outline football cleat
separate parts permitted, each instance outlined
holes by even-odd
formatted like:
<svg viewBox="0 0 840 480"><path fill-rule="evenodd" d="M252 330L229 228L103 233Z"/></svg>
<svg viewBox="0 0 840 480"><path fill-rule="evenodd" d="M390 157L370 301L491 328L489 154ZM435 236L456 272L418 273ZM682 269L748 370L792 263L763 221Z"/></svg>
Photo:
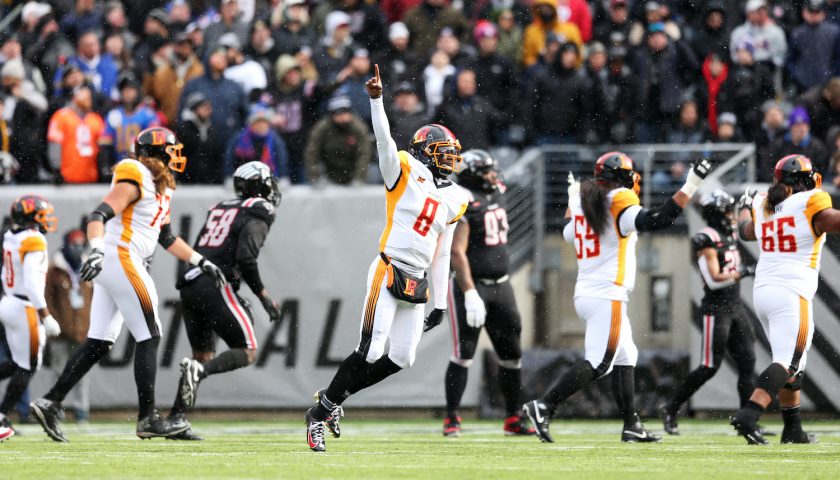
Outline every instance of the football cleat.
<svg viewBox="0 0 840 480"><path fill-rule="evenodd" d="M187 408L192 408L195 404L198 386L204 375L204 368L202 364L195 359L183 358L180 364L181 368L181 376L182 380L181 384L180 393L181 397Z"/></svg>
<svg viewBox="0 0 840 480"><path fill-rule="evenodd" d="M659 409L659 413L661 418L662 418L664 430L668 435L680 435L678 427L678 416L676 413L672 413L668 411L667 407L663 405Z"/></svg>
<svg viewBox="0 0 840 480"><path fill-rule="evenodd" d="M763 426L762 425L757 423L756 425L760 434L765 437L771 436L775 436L778 434L774 431L772 431L767 429Z"/></svg>
<svg viewBox="0 0 840 480"><path fill-rule="evenodd" d="M535 432L541 441L547 443L553 443L554 441L549 431L550 413L544 403L538 400L533 400L523 405L523 411L535 428Z"/></svg>
<svg viewBox="0 0 840 480"><path fill-rule="evenodd" d="M324 429L324 422L316 420L311 416L312 410L316 407L312 407L305 413L305 422L307 425L307 440L310 450L317 452L322 452L326 451Z"/></svg>
<svg viewBox="0 0 840 480"><path fill-rule="evenodd" d="M630 425L625 425L622 432L621 441L627 443L658 443L662 441L662 437L646 430L640 421L637 421Z"/></svg>
<svg viewBox="0 0 840 480"><path fill-rule="evenodd" d="M189 423L184 414L178 414L174 415L170 415L167 419L170 423L176 424L180 424L180 422L185 422L190 426L185 430L176 434L167 436L166 439L171 440L196 441L202 441L203 437L193 432Z"/></svg>
<svg viewBox="0 0 840 480"><path fill-rule="evenodd" d="M4 442L14 436L15 432L12 428L8 427L0 427L0 443Z"/></svg>
<svg viewBox="0 0 840 480"><path fill-rule="evenodd" d="M60 403L51 401L44 398L40 398L29 404L36 419L50 438L57 442L67 443L68 441L59 426L59 420L62 415Z"/></svg>
<svg viewBox="0 0 840 480"><path fill-rule="evenodd" d="M443 435L446 437L461 437L461 417L457 416L451 417L447 416L444 420Z"/></svg>
<svg viewBox="0 0 840 480"><path fill-rule="evenodd" d="M522 415L514 415L505 419L503 429L504 434L510 436L522 436L533 435L536 433L535 429L528 424L528 420Z"/></svg>
<svg viewBox="0 0 840 480"><path fill-rule="evenodd" d="M815 434L806 432L800 429L796 431L790 431L786 429L783 429L781 437L781 444L813 444L820 442Z"/></svg>
<svg viewBox="0 0 840 480"><path fill-rule="evenodd" d="M342 405L335 405L324 423L334 438L339 438L341 434L339 422L340 418L344 416L344 411ZM320 403L321 397L326 391L326 389L321 389L315 393L314 398L316 403Z"/></svg>
<svg viewBox="0 0 840 480"><path fill-rule="evenodd" d="M190 424L182 417L172 417L165 419L155 410L150 414L137 421L136 435L140 438L145 439L160 437L169 437L184 432L190 428Z"/></svg>
<svg viewBox="0 0 840 480"><path fill-rule="evenodd" d="M766 445L769 443L762 435L757 425L755 415L745 409L741 409L736 412L734 416L730 416L730 424L735 428L738 433L746 439L749 445Z"/></svg>

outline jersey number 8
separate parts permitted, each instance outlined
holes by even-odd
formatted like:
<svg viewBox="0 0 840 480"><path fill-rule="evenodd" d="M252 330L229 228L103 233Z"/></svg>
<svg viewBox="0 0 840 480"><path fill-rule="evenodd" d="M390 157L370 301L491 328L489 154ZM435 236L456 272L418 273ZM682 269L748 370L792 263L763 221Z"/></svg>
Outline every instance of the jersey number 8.
<svg viewBox="0 0 840 480"><path fill-rule="evenodd" d="M218 247L222 245L230 232L231 226L237 215L238 209L231 209L227 210L219 209L214 209L209 213L205 226L205 232L199 240L198 247Z"/></svg>
<svg viewBox="0 0 840 480"><path fill-rule="evenodd" d="M415 221L413 228L417 233L424 237L427 235L433 224L437 210L440 204L439 202L431 198L427 198L420 214Z"/></svg>

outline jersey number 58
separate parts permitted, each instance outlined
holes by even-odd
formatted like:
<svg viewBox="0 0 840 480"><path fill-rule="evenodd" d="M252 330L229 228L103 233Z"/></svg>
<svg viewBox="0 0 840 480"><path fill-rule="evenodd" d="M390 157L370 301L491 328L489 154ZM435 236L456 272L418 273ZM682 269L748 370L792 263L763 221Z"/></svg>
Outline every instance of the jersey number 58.
<svg viewBox="0 0 840 480"><path fill-rule="evenodd" d="M237 215L238 209L231 209L227 210L219 209L213 209L210 213L205 224L205 233L199 238L198 247L218 247L222 245L230 232L231 226Z"/></svg>

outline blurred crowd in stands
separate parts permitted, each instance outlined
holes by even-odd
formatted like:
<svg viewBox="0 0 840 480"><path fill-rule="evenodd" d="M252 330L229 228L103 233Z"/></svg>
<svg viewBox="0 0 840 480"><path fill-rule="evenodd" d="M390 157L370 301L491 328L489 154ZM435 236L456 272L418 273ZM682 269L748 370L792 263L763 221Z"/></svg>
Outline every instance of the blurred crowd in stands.
<svg viewBox="0 0 840 480"><path fill-rule="evenodd" d="M829 179L840 165L840 0L379 0L58 0L30 1L2 0L0 12L0 181L8 183L91 183L108 181L113 163L130 154L135 134L151 125L165 125L178 134L190 162L181 183L220 184L242 163L260 159L288 183L355 184L377 181L369 106L363 86L375 63L380 64L394 138L402 148L419 126L432 121L450 126L465 148L523 147L552 144L703 143L755 142L758 153L757 181L769 180L775 160L788 153L806 153Z"/></svg>

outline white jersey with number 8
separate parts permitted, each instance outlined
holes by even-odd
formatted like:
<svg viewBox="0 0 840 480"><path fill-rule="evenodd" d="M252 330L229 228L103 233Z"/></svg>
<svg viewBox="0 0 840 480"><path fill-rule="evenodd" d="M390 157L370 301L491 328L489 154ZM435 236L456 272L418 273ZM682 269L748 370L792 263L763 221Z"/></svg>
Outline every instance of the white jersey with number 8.
<svg viewBox="0 0 840 480"><path fill-rule="evenodd" d="M753 215L755 235L761 251L756 271L755 288L767 285L788 287L806 299L811 301L817 289L822 248L826 238L825 233L816 236L812 222L817 213L832 207L831 197L819 188L793 194L775 207L774 212L768 215L764 208L767 193L757 195L753 204Z"/></svg>

